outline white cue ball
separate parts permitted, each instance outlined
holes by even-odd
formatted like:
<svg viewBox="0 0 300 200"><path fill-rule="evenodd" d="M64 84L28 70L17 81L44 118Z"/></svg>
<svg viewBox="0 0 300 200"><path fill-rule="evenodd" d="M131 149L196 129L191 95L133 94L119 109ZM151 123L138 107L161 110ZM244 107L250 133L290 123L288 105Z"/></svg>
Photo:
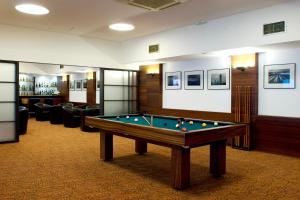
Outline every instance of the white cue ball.
<svg viewBox="0 0 300 200"><path fill-rule="evenodd" d="M181 126L178 124L176 124L176 128L179 128Z"/></svg>
<svg viewBox="0 0 300 200"><path fill-rule="evenodd" d="M135 118L134 121L137 122L138 120L138 118Z"/></svg>
<svg viewBox="0 0 300 200"><path fill-rule="evenodd" d="M214 122L214 126L218 126L218 122Z"/></svg>
<svg viewBox="0 0 300 200"><path fill-rule="evenodd" d="M127 119L129 119L129 116L126 116Z"/></svg>

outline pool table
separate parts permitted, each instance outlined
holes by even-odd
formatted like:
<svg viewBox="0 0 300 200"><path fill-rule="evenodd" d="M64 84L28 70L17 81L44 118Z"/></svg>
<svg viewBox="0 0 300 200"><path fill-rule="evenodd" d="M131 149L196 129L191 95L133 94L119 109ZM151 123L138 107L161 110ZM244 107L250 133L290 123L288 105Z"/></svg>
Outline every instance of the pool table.
<svg viewBox="0 0 300 200"><path fill-rule="evenodd" d="M190 149L196 147L210 144L210 171L214 177L218 177L224 174L226 169L226 140L235 136L244 135L246 126L245 124L239 124L228 122L220 122L197 119L182 118L167 116L136 114L131 115L109 116L86 117L86 124L100 129L100 158L105 161L113 160L113 135L117 135L135 140L135 151L139 154L143 154L147 152L147 143L151 143L171 148L171 170L172 174L171 181L173 187L177 189L183 189L189 187L190 181Z"/></svg>

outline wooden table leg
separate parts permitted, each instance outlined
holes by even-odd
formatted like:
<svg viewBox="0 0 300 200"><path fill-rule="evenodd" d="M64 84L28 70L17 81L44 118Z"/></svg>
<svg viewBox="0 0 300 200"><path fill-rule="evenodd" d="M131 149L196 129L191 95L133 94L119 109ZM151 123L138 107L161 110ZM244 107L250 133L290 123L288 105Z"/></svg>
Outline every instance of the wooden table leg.
<svg viewBox="0 0 300 200"><path fill-rule="evenodd" d="M218 141L211 144L210 145L210 173L212 173L214 177L219 177L226 173L226 140L221 140L223 141Z"/></svg>
<svg viewBox="0 0 300 200"><path fill-rule="evenodd" d="M189 187L190 183L190 149L188 148L172 148L171 162L172 182L173 187L177 189L183 189Z"/></svg>
<svg viewBox="0 0 300 200"><path fill-rule="evenodd" d="M113 135L105 132L103 131L104 132L100 132L100 159L105 160L103 161L108 161L113 159Z"/></svg>
<svg viewBox="0 0 300 200"><path fill-rule="evenodd" d="M135 149L136 153L141 154L139 155L144 155L142 154L147 153L147 142L136 140L135 143Z"/></svg>

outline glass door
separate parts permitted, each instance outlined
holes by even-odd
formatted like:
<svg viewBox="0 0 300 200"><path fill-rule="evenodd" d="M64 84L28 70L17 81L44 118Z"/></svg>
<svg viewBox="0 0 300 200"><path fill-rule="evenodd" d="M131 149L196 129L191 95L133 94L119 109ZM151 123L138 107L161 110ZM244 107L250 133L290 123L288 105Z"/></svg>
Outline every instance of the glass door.
<svg viewBox="0 0 300 200"><path fill-rule="evenodd" d="M18 63L9 61L0 61L0 143L12 142L18 141L17 126L18 127L17 121L18 103L18 89L19 85L18 80Z"/></svg>

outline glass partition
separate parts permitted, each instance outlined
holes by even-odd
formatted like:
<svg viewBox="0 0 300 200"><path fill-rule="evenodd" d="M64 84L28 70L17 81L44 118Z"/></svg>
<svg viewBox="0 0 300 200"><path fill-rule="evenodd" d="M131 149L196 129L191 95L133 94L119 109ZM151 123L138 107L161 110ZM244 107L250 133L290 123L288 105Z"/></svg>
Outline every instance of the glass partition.
<svg viewBox="0 0 300 200"><path fill-rule="evenodd" d="M18 141L17 126L17 118L18 94L17 96L18 88L18 77L17 73L18 69L18 66L16 62L10 62L0 61L0 143Z"/></svg>
<svg viewBox="0 0 300 200"><path fill-rule="evenodd" d="M112 115L132 113L136 113L138 108L137 93L137 88L138 84L137 79L137 71L104 69L103 72L104 79L103 84L104 95L103 99L104 105L104 115Z"/></svg>

